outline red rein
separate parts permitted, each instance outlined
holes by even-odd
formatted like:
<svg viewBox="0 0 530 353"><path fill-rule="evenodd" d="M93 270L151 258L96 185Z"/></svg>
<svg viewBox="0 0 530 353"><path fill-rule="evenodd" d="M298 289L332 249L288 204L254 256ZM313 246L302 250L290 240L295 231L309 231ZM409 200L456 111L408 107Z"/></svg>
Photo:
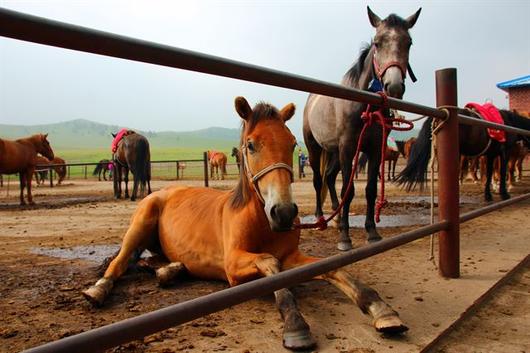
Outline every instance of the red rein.
<svg viewBox="0 0 530 353"><path fill-rule="evenodd" d="M319 217L315 223L311 223L295 225L295 228L304 229L314 229L323 230L327 229L327 224L339 213L350 193L358 163L359 154L366 129L375 122L382 126L383 132L382 136L381 149L380 176L381 174L381 192L380 197L375 206L375 221L380 223L380 217L381 209L388 203L385 197L385 162L384 158L387 145L387 138L389 131L393 130L400 131L407 131L413 129L413 123L401 118L393 118L385 116L384 112L388 98L384 92L377 92L383 99L383 103L379 110L371 112L371 105L368 104L366 110L362 113L361 118L364 122L364 124L359 137L356 151L352 167L352 171L348 182L348 186L337 209L327 218L323 216ZM404 124L408 126L402 127L398 124ZM398 123L397 127L394 123Z"/></svg>

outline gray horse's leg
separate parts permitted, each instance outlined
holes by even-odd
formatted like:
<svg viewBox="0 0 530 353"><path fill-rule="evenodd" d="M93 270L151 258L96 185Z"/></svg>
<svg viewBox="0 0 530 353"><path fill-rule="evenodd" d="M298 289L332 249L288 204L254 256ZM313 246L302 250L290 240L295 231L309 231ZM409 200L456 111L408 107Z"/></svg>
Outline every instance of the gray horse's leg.
<svg viewBox="0 0 530 353"><path fill-rule="evenodd" d="M325 153L315 140L311 133L304 131L304 140L309 153L309 160L311 168L313 172L313 186L315 191L316 197L315 215L317 218L323 216L322 203L322 191L323 183L322 176L320 171L321 161L321 157L322 153Z"/></svg>
<svg viewBox="0 0 530 353"><path fill-rule="evenodd" d="M339 151L339 157L342 174L343 185L342 186L341 194L344 204L342 211L342 215L339 224L340 237L337 246L338 250L345 251L352 249L352 243L349 234L349 212L351 203L355 194L355 190L353 181L351 184L349 195L345 195L349 184L352 173L352 169L353 153L356 151L352 151L351 146L357 146L357 140L346 142L340 144Z"/></svg>
<svg viewBox="0 0 530 353"><path fill-rule="evenodd" d="M374 217L375 201L377 196L377 185L379 169L380 160L380 156L378 157L373 155L369 156L368 167L368 178L365 190L367 204L365 224L365 228L367 232L367 238L368 242L374 242L378 241L382 239L377 231L375 222Z"/></svg>
<svg viewBox="0 0 530 353"><path fill-rule="evenodd" d="M338 153L329 153L328 151L328 156L329 160L328 165L325 176L326 181L328 189L330 194L330 198L332 203L332 210L334 211L338 208L339 204L339 200L338 199L335 185L337 176L340 170L340 165L338 157ZM340 213L335 217L333 218L332 222L338 227L341 218Z"/></svg>

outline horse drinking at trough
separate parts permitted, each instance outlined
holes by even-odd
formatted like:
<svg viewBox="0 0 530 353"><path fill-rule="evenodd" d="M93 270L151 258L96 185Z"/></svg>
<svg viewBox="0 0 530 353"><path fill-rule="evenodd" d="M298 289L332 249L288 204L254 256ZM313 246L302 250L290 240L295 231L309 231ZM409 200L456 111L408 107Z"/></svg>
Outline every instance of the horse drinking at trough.
<svg viewBox="0 0 530 353"><path fill-rule="evenodd" d="M237 186L232 191L223 191L210 188L174 186L163 189L148 196L140 202L131 220L131 224L124 237L120 251L108 266L103 278L83 293L86 298L95 305L101 305L111 290L115 281L125 272L130 261L137 261L142 251L146 249L165 256L170 264L157 270L156 274L161 283L166 283L180 272L185 271L195 277L227 281L232 286L320 260L304 255L299 249L300 229L293 226L299 223L298 210L292 196L293 170L293 152L295 145L295 138L284 123L293 116L295 109L294 104L288 104L280 111L268 104L260 103L252 109L242 96L235 99L235 109L243 121L240 141L241 145L242 166ZM381 332L398 333L407 330L396 312L380 298L375 291L356 280L346 271L339 269L314 278L328 281L341 290L359 306L363 312L371 315L376 329ZM274 292L276 301L284 322L283 345L291 349L307 349L316 345L308 326L298 309L293 294L286 288Z"/></svg>
<svg viewBox="0 0 530 353"><path fill-rule="evenodd" d="M34 204L31 192L31 183L36 164L36 158L38 153L44 156L50 161L54 159L54 153L47 139L48 134L37 134L29 137L18 139L14 141L0 139L0 174L10 174L19 173L20 187L20 205L26 205L23 195L23 190L27 187L27 198L29 204Z"/></svg>
<svg viewBox="0 0 530 353"><path fill-rule="evenodd" d="M494 168L494 160L499 156L500 164L499 190L502 200L510 199L506 186L507 157L516 145L519 136L513 133L505 132L505 141L501 142L491 137L485 127L472 125L459 124L459 147L461 156L475 157L482 156L486 157L486 180L484 190L485 201L492 201L491 184ZM398 183L405 186L408 190L412 189L417 185L423 186L426 181L426 172L431 156L431 146L432 116L424 122L416 142L413 146L406 166L396 179ZM530 120L508 110L498 110L505 125L516 127L530 131ZM483 118L474 111L461 109L459 113L479 119Z"/></svg>
<svg viewBox="0 0 530 353"><path fill-rule="evenodd" d="M113 140L113 160L115 168L113 172L114 188L114 193L116 198L121 198L122 189L121 188L122 176L125 184L125 198L129 198L128 187L128 173L129 169L133 175L134 181L132 193L130 200L135 201L137 196L139 184L142 194L145 192L146 183L148 189L147 194L151 193L150 181L151 177L150 155L149 142L144 136L133 131L122 129L118 135L113 134L114 138L119 137L119 141Z"/></svg>
<svg viewBox="0 0 530 353"><path fill-rule="evenodd" d="M367 104L314 94L308 96L304 112L303 130L304 140L309 152L309 159L313 172L313 183L316 193L316 207L315 214L318 219L323 215L322 206L323 202L324 182L329 190L333 210L337 209L339 204L335 187L335 182L339 169L342 173L343 184L340 196L345 197L352 171L352 162L357 149L359 136L364 124L361 114L366 108ZM412 41L409 31L415 24L421 9L407 19L403 19L393 14L382 20L368 8L368 16L371 24L377 30L371 45L363 49L358 60L343 77L341 84L346 87L383 92L391 97L402 98L405 91L405 78L409 63L409 51ZM381 142L383 138L382 127L375 122L368 127L360 148L368 156L368 172L366 190L367 207L365 225L368 242L381 240L374 221L374 210L377 193L377 181L381 156ZM348 250L352 247L349 235L349 208L354 195L354 189L352 184L352 191L346 198L339 223L340 239L337 246L339 250Z"/></svg>

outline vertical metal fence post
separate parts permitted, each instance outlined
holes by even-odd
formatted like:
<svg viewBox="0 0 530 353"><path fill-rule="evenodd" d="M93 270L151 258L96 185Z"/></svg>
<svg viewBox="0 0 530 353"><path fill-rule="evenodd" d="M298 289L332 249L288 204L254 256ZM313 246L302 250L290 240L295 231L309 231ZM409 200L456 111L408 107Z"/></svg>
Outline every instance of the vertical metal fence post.
<svg viewBox="0 0 530 353"><path fill-rule="evenodd" d="M50 187L53 188L53 167L49 167L49 175Z"/></svg>
<svg viewBox="0 0 530 353"><path fill-rule="evenodd" d="M176 161L176 179L179 180L179 161Z"/></svg>
<svg viewBox="0 0 530 353"><path fill-rule="evenodd" d="M208 175L208 154L209 153L205 152L203 154L204 176L204 179L205 187L207 187L209 186Z"/></svg>
<svg viewBox="0 0 530 353"><path fill-rule="evenodd" d="M84 165L84 178L87 179L87 165Z"/></svg>
<svg viewBox="0 0 530 353"><path fill-rule="evenodd" d="M67 169L68 174L67 179L70 179L70 166L68 166Z"/></svg>
<svg viewBox="0 0 530 353"><path fill-rule="evenodd" d="M456 109L449 108L449 116L436 136L439 172L438 170L438 196L439 220L446 220L450 223L448 230L439 232L439 260L440 274L445 277L456 278L460 277L459 264L459 181L459 152L458 121ZM448 106L457 107L457 72L455 68L448 68L436 71L436 102L438 107Z"/></svg>

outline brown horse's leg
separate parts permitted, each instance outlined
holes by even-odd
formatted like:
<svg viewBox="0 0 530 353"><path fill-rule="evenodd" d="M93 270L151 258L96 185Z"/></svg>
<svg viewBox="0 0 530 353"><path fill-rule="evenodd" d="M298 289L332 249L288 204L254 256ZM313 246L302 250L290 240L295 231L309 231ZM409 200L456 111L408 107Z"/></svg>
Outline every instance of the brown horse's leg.
<svg viewBox="0 0 530 353"><path fill-rule="evenodd" d="M372 315L373 321L373 325L377 331L387 333L400 333L408 330L399 317L398 313L391 308L388 304L384 302L375 290L357 280L342 268L313 278L324 280L332 284L344 293L359 306L363 313ZM297 252L286 259L283 264L284 270L316 262L322 259L314 257L309 257Z"/></svg>
<svg viewBox="0 0 530 353"><path fill-rule="evenodd" d="M131 224L124 237L118 254L110 263L103 277L97 281L95 285L84 291L82 293L88 301L97 306L102 305L105 299L110 292L114 283L127 269L129 260L135 251L140 252L145 249L157 234L157 230L159 210L157 199L153 198L145 198L139 205L132 218Z"/></svg>
<svg viewBox="0 0 530 353"><path fill-rule="evenodd" d="M32 197L32 185L31 178L33 174L34 170L33 169L26 171L26 185L28 197L28 203L31 205L35 204Z"/></svg>
<svg viewBox="0 0 530 353"><path fill-rule="evenodd" d="M160 286L165 286L169 284L179 274L185 270L184 265L180 262L173 262L168 265L161 267L156 270L156 276Z"/></svg>
<svg viewBox="0 0 530 353"><path fill-rule="evenodd" d="M296 350L303 350L315 347L315 341L311 335L309 326L299 311L294 297L289 289L284 288L274 292L275 297L278 308L284 321L283 338L283 344L285 348ZM280 262L276 258L269 254L257 254L240 251L234 251L230 255L227 261L227 273L230 284L235 285L255 278L261 276L270 276L280 272L281 268Z"/></svg>
<svg viewBox="0 0 530 353"><path fill-rule="evenodd" d="M25 189L26 180L25 180L26 178L23 172L20 172L19 174L20 192L20 205L26 205L26 203L24 199L23 193L24 187Z"/></svg>
<svg viewBox="0 0 530 353"><path fill-rule="evenodd" d="M125 189L124 196L125 198L129 198L128 185L129 175L129 171L128 167L124 167L123 169L124 177Z"/></svg>

